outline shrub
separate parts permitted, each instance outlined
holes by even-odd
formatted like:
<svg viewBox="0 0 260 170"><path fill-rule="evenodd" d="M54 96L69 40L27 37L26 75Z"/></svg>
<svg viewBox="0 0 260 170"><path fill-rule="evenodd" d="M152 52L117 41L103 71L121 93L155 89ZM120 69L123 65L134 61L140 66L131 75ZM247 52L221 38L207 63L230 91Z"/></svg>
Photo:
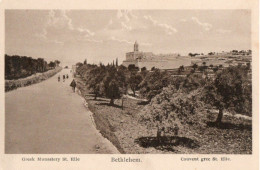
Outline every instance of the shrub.
<svg viewBox="0 0 260 170"><path fill-rule="evenodd" d="M151 101L150 104L145 107L139 115L139 122L146 124L149 129L157 129L157 136L159 139L162 134L173 135L177 135L179 130L185 124L190 124L199 123L200 119L197 113L199 109L201 109L203 105L199 98L202 89L195 90L188 94L180 90L178 90L173 86L171 85L163 89L162 92L154 97Z"/></svg>

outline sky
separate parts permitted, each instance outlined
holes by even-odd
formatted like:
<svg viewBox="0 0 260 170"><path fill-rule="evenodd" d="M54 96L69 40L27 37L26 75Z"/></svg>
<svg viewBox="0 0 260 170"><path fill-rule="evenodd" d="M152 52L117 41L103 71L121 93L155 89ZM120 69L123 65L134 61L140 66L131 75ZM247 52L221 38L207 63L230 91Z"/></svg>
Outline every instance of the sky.
<svg viewBox="0 0 260 170"><path fill-rule="evenodd" d="M246 50L251 49L251 14L249 10L5 10L5 53L11 55L30 56L34 58L43 58L48 61L59 59L65 65L71 65L79 62L83 62L86 58L89 63L97 63L101 62L105 64L118 58L120 64L125 58L125 53L132 51L134 42L137 41L139 45L139 51L152 52L156 54L165 53L179 53L182 55L186 55L190 52L202 53L228 51L235 49L240 50Z"/></svg>

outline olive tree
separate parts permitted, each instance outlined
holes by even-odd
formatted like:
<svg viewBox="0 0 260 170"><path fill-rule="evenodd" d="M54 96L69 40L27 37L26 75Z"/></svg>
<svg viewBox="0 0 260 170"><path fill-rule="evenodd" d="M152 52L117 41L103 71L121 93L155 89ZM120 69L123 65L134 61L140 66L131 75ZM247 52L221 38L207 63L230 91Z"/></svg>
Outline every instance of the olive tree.
<svg viewBox="0 0 260 170"><path fill-rule="evenodd" d="M106 69L106 73L103 79L102 86L104 90L104 95L108 98L110 99L110 104L112 105L114 104L114 100L117 99L121 98L121 97L124 93L125 88L126 84L126 79L125 75L123 71L119 69L115 69L117 68L113 66L112 67L108 66Z"/></svg>
<svg viewBox="0 0 260 170"><path fill-rule="evenodd" d="M147 125L148 129L156 129L157 133L156 134L159 143L162 135L166 136L167 135L174 136L178 135L179 131L184 124L190 124L197 123L198 119L196 114L199 108L202 108L200 100L198 99L201 89L195 90L189 93L186 93L180 90L178 90L172 85L162 89L162 92L154 97L151 101L149 105L144 108L139 115L139 121Z"/></svg>
<svg viewBox="0 0 260 170"><path fill-rule="evenodd" d="M246 67L237 66L235 67L231 67L224 69L220 72L218 72L214 80L210 81L205 87L205 102L218 109L219 112L216 121L217 125L221 123L223 116L223 112L225 109L235 111L235 113L240 113L250 115L252 114L252 88L251 81L248 75L248 71L247 71Z"/></svg>
<svg viewBox="0 0 260 170"><path fill-rule="evenodd" d="M98 66L100 67L95 67L89 71L89 73L87 77L86 83L87 83L89 89L93 90L93 92L95 95L94 100L96 100L99 95L102 95L103 90L102 92L101 88L103 80L104 77L106 72L105 71L105 67L103 66Z"/></svg>
<svg viewBox="0 0 260 170"><path fill-rule="evenodd" d="M130 75L129 79L128 77L128 82L129 86L133 92L134 97L135 96L136 90L140 89L139 88L139 84L140 84L142 80L142 76L136 72L131 72Z"/></svg>

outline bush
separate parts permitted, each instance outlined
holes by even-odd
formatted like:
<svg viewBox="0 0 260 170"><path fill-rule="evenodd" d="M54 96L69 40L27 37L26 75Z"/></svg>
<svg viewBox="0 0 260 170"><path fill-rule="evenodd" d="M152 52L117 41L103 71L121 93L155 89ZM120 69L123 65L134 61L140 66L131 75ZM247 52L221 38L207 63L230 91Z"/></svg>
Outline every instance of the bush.
<svg viewBox="0 0 260 170"><path fill-rule="evenodd" d="M162 134L171 135L177 135L179 130L182 129L183 125L188 124L192 124L197 123L201 120L198 114L198 110L203 108L203 103L201 102L199 97L202 89L194 90L188 94L180 90L178 90L173 86L171 85L163 89L162 92L154 97L151 101L150 104L145 107L142 111L139 116L139 121L145 124L150 129L157 129L157 137L159 138Z"/></svg>

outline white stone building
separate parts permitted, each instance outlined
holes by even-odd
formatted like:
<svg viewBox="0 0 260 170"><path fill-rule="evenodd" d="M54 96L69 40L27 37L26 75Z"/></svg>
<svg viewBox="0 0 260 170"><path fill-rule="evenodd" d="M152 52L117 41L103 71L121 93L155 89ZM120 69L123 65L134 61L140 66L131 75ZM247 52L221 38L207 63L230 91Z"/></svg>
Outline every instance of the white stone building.
<svg viewBox="0 0 260 170"><path fill-rule="evenodd" d="M139 51L139 46L137 42L135 42L134 46L134 50L135 51L126 53L126 60L123 61L123 65L127 67L131 64L133 64L140 69L144 67L146 67L147 70L151 70L153 67L161 69L173 69L178 68L183 65L184 66L190 66L191 64L191 57L189 56L181 56L177 54L162 54L156 55L151 52L145 52Z"/></svg>

